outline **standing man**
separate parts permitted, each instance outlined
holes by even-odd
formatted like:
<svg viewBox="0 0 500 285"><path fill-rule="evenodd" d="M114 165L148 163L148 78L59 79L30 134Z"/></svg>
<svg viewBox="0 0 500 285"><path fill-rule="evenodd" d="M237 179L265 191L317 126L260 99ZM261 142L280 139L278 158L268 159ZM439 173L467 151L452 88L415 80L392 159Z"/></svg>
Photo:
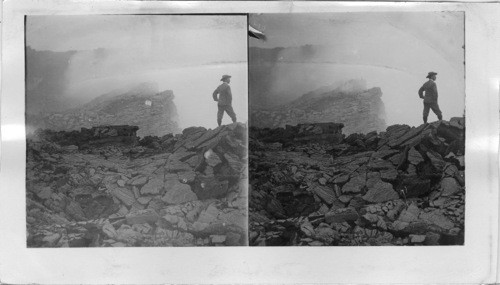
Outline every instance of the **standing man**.
<svg viewBox="0 0 500 285"><path fill-rule="evenodd" d="M231 76L227 75L223 75L221 80L223 83L217 87L213 93L213 99L218 102L217 122L220 127L224 111L229 115L233 122L236 122L236 115L232 107L232 96L231 89L229 85Z"/></svg>
<svg viewBox="0 0 500 285"><path fill-rule="evenodd" d="M427 123L427 120L429 113L430 108L438 116L438 120L442 120L442 113L439 108L438 101L438 95L437 86L435 82L437 73L435 72L429 72L426 78L430 79L422 85L418 92L420 98L424 99L424 103L423 118L424 124ZM425 97L424 93L425 91Z"/></svg>

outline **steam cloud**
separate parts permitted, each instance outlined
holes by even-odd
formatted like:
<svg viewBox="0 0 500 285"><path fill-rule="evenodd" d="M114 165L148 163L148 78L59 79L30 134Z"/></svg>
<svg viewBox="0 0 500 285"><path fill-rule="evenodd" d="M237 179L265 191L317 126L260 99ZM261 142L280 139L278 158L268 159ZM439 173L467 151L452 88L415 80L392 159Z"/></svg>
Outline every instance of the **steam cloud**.
<svg viewBox="0 0 500 285"><path fill-rule="evenodd" d="M354 79L364 79L369 87L381 87L383 94L382 98L386 108L387 124L405 123L411 125L419 125L422 121L422 102L416 93L425 80L429 70L438 72L437 84L439 93L439 103L445 118L464 115L465 92L464 77L464 13L424 12L426 13L356 13L334 14L270 14L252 15L249 22L267 35L267 42L250 39L250 47L272 49L281 48L269 75L273 82L269 86L269 96L274 96L283 103L297 98L303 94L339 81ZM432 113L430 120L436 119Z"/></svg>
<svg viewBox="0 0 500 285"><path fill-rule="evenodd" d="M215 127L217 107L211 96L212 92L220 82L221 75L230 73L233 77L232 86L234 97L234 108L240 119L247 118L247 82L246 78L247 64L247 47L246 17L239 16L29 16L27 23L27 45L37 51L46 50L56 52L75 51L66 64L64 75L57 78L50 78L53 84L62 82L65 87L56 101L65 102L64 107L73 107L87 102L100 95L116 90L126 90L144 82L156 82L161 90L173 90L182 128L192 126ZM56 111L47 106L43 112ZM28 93L28 104L32 102ZM40 96L49 96L49 94L36 94ZM43 72L50 73L50 69ZM38 80L31 80L36 84Z"/></svg>

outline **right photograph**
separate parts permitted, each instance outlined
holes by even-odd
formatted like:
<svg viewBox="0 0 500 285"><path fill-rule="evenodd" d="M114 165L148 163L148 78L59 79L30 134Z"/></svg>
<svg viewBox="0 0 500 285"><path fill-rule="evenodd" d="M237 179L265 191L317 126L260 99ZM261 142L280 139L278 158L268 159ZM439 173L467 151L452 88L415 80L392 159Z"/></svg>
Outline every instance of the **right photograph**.
<svg viewBox="0 0 500 285"><path fill-rule="evenodd" d="M249 19L249 240L250 246L383 246L464 245L466 188L465 183L465 17L463 12L437 12L304 13L273 14L250 14Z"/></svg>

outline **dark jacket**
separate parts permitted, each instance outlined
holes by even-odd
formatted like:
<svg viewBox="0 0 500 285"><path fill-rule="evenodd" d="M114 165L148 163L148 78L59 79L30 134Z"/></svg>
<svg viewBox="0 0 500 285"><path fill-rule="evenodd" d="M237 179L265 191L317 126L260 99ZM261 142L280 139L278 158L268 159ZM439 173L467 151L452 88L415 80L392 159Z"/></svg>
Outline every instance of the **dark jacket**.
<svg viewBox="0 0 500 285"><path fill-rule="evenodd" d="M230 86L226 83L221 83L223 84L219 85L213 93L213 97L215 101L218 101L218 105L231 105L232 103L232 95ZM217 95L219 95L218 97L217 99Z"/></svg>
<svg viewBox="0 0 500 285"><path fill-rule="evenodd" d="M430 79L429 81L425 82L421 88L419 89L418 93L421 98L424 98L424 103L437 103L438 99L438 94L437 87L436 83L432 80ZM425 90L425 97L423 94Z"/></svg>

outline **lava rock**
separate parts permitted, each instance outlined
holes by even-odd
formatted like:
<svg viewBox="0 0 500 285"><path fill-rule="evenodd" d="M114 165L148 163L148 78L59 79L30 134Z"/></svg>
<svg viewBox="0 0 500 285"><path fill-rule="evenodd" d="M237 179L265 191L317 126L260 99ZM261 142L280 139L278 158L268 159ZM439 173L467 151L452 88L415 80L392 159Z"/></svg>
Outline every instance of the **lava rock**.
<svg viewBox="0 0 500 285"><path fill-rule="evenodd" d="M197 200L198 198L195 193L191 191L191 187L189 185L180 183L181 182L176 181L168 184L170 185L164 185L167 191L161 199L163 201L168 204L180 204L188 202Z"/></svg>
<svg viewBox="0 0 500 285"><path fill-rule="evenodd" d="M325 186L318 185L311 187L310 190L317 195L326 203L331 206L336 199L335 192L332 188Z"/></svg>
<svg viewBox="0 0 500 285"><path fill-rule="evenodd" d="M347 208L342 208L335 210L329 212L325 214L325 221L328 223L334 223L351 222L355 221L359 218L359 214L357 212L354 208L349 207Z"/></svg>
<svg viewBox="0 0 500 285"><path fill-rule="evenodd" d="M349 180L342 188L342 193L346 193L347 194L351 193L356 194L362 192L364 188L366 183L366 179L365 177L361 175L357 175Z"/></svg>
<svg viewBox="0 0 500 285"><path fill-rule="evenodd" d="M399 199L399 198L398 194L394 191L393 186L389 183L381 181L380 181L374 185L373 188L368 189L367 193L363 196L363 199L367 201L367 202L376 203L386 202L387 201Z"/></svg>
<svg viewBox="0 0 500 285"><path fill-rule="evenodd" d="M160 193L164 185L164 181L157 178L152 178L140 189L140 193L143 195L147 195L149 194L156 195Z"/></svg>
<svg viewBox="0 0 500 285"><path fill-rule="evenodd" d="M443 196L450 196L456 193L460 190L460 186L456 180L455 178L448 177L444 177L446 178L442 179L440 184L441 190L442 191L441 194Z"/></svg>
<svg viewBox="0 0 500 285"><path fill-rule="evenodd" d="M420 153L414 148L411 148L408 153L408 160L411 164L415 165L415 166L424 161L424 159Z"/></svg>
<svg viewBox="0 0 500 285"><path fill-rule="evenodd" d="M159 219L159 216L157 212L153 209L147 209L143 210L137 211L129 213L125 216L126 220L126 221L129 225L140 224L148 223L153 224Z"/></svg>

